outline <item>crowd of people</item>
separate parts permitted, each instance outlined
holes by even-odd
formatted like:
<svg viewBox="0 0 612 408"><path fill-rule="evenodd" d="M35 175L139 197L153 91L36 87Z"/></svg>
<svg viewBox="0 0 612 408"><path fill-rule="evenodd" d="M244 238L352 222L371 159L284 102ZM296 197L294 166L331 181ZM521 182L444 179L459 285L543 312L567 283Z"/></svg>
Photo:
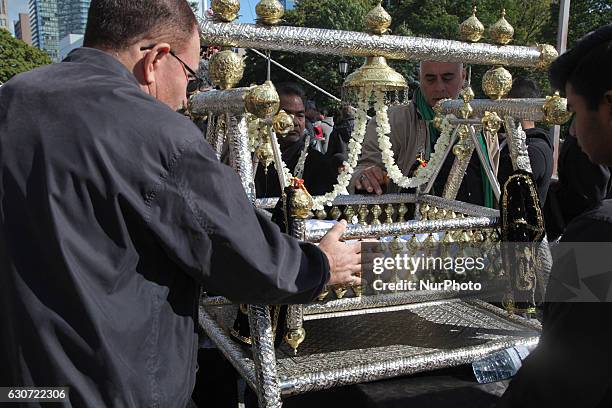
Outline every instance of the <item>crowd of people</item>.
<svg viewBox="0 0 612 408"><path fill-rule="evenodd" d="M176 112L185 107L188 83L198 71L200 44L197 21L186 0L91 0L83 47L72 51L64 61L15 76L0 88L0 375L0 386L69 386L70 406L181 407L192 405L198 350L198 301L202 290L244 303L275 304L309 303L329 284L359 284L362 262L360 245L341 242L346 222L337 223L317 246L294 240L252 207L234 170L220 162L191 120ZM549 71L551 85L565 93L574 118L559 157L559 179L551 184L554 151L550 131L523 120L529 156L549 236L565 242L612 242L612 179L612 24L594 31L554 62ZM608 321L610 303L551 302L545 304L542 338L500 401L502 407L559 406L612 407L612 326ZM323 132L322 117L298 84L276 84L282 109L293 115L294 129L279 141L283 160L313 195L329 192L342 169L353 124L351 110L344 106L333 128ZM467 77L462 63L422 61L419 70L420 85L409 103L389 108L390 137L398 166L406 176L414 172L421 158L427 160L440 133L432 124L434 103L445 98L457 99ZM362 154L349 188L366 195L403 191L386 177L376 134L376 118L368 123ZM456 199L495 208L491 187L478 156L473 154ZM503 130L493 143L477 137L501 186L513 171ZM255 178L257 197L277 197L281 194L275 170L259 165ZM518 77L509 96L534 98L541 96L533 80ZM443 165L431 193L441 195L454 158L451 154ZM549 290L561 291L560 264L554 264Z"/></svg>

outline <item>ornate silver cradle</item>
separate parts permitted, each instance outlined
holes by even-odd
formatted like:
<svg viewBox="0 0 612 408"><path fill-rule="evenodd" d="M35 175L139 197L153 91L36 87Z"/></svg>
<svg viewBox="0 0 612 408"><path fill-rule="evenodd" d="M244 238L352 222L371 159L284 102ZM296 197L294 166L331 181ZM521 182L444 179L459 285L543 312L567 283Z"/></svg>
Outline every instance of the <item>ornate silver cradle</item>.
<svg viewBox="0 0 612 408"><path fill-rule="evenodd" d="M239 308L222 298L202 297L200 310L200 323L205 332L259 396L261 406L280 406L282 397L339 386L376 380L469 363L497 350L516 345L534 346L538 339L538 325L476 299L458 299L452 291L415 291L368 295L351 288L330 288L328 295L310 304L289 306L285 326L287 338L303 336L297 352L285 342L275 351L273 325L269 307L265 305L248 305L248 315L251 331L251 350L232 339L229 333ZM396 237L423 233L429 237L440 231L455 234L458 242L490 242L492 249L499 238L499 211L425 194L388 194L381 196L339 196L328 209L325 218L338 218L340 214L358 221L347 228L345 239ZM315 243L325 234L326 228L310 227L306 219L293 218L290 231L296 238ZM251 159L240 126L226 126L231 156ZM253 175L250 161L233 160L233 165L240 173L247 192L252 185ZM253 201L258 208L273 208L278 199L263 199ZM232 116L229 123L241 123L241 117ZM312 213L313 218L323 218L323 213ZM222 146L213 136L213 146ZM220 133L209 132L209 136Z"/></svg>
<svg viewBox="0 0 612 408"><path fill-rule="evenodd" d="M261 407L280 407L282 397L345 385L376 380L468 363L495 351L516 345L534 346L538 341L539 325L474 298L457 298L454 291L401 291L370 295L360 288L334 287L308 305L289 305L284 326L275 329L268 305L241 306L247 312L251 333L251 349L231 339L229 332L240 307L221 297L202 296L199 317L201 327L258 395ZM462 171L448 179L445 198L428 195L430 185L416 194L390 194L379 196L339 196L323 211L312 212L311 218L336 220L342 217L356 222L348 226L344 239L382 239L387 236L399 243L399 236L424 236L421 247L449 236L457 243L487 243L491 260L499 258L499 211L453 200L463 175ZM249 25L206 22L202 27L204 40L208 43L269 49L327 53L338 50L347 55L379 55L386 52L391 57L410 59L424 54L435 59L498 63L538 66L545 57L543 48L503 47L421 39L407 39L390 50L388 44L366 35L367 52L353 43L360 33L333 32L325 29L322 33L288 27L261 27ZM232 165L240 175L246 191L258 208L267 209L274 207L278 199L254 200L252 160L248 145L245 101L255 87L208 92L191 97L190 110L192 114L209 116L209 124L206 136L220 158L226 139ZM488 112L497 112L504 117L507 128L514 129L516 119L540 120L548 114L545 100L478 100L470 102L475 112L472 118L454 119L455 123L470 126L464 142L483 159L478 144L470 143L475 128L487 125L480 120ZM291 217L289 232L298 239L314 243L319 242L329 227L312 226L305 217ZM514 162L519 164L525 155L524 140L517 137L509 143ZM463 103L448 100L439 106L439 114L459 113ZM274 349L274 330L285 330L286 342ZM500 186L489 171L488 176L499 199ZM455 164L461 168L467 158L456 157ZM276 37L286 35L292 38L285 44ZM409 241L399 244L409 251ZM328 39L322 44L315 39L324 37ZM275 145L276 159L281 156Z"/></svg>

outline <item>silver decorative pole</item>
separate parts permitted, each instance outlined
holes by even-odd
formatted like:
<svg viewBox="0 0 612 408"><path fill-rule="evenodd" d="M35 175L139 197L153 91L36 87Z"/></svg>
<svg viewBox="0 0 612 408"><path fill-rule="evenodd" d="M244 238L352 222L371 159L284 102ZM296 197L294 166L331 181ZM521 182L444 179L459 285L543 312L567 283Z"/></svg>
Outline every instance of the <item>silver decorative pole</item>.
<svg viewBox="0 0 612 408"><path fill-rule="evenodd" d="M403 36L379 35L357 32L333 30L303 27L273 26L233 23L221 23L209 20L201 23L201 38L203 43L216 44L222 46L293 52L366 57L374 55L391 59L410 60L436 60L474 64L537 67L545 67L557 56L555 48L544 44L534 47L514 46L502 46L480 43L476 44L456 41Z"/></svg>

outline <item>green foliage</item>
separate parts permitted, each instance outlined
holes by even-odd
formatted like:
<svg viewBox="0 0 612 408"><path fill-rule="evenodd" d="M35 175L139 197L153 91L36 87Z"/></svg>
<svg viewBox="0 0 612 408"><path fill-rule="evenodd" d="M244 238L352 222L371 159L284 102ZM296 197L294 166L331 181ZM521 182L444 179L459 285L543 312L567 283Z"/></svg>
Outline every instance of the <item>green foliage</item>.
<svg viewBox="0 0 612 408"><path fill-rule="evenodd" d="M612 21L612 3L608 0L581 0L570 2L570 11L568 29L568 37L567 46L570 48L583 36L589 32ZM552 44L556 43L557 34L558 28L559 8L558 4L554 4L550 9L551 23L543 31L545 37Z"/></svg>
<svg viewBox="0 0 612 408"><path fill-rule="evenodd" d="M401 0L397 6L390 10L394 20L394 25L408 27L414 36L458 40L458 30L459 24L471 15L472 3L461 0ZM477 2L477 16L487 29L501 17L501 10L506 8L506 18L516 30L512 45L531 45L537 43L556 43L547 39L542 30L555 22L552 22L550 12L553 0L516 0L512 1L496 0L482 0ZM508 67L513 76L528 76L538 82L544 93L548 91L548 83L545 73L527 69ZM472 66L472 85L477 97L484 97L480 85L483 73L490 67L484 66ZM492 42L486 29L482 42Z"/></svg>
<svg viewBox="0 0 612 408"><path fill-rule="evenodd" d="M416 36L424 37L453 39L455 38L458 25L461 21L460 18L449 11L460 12L460 9L470 9L469 3L462 5L462 1L418 0L401 0L399 5L389 10L393 18L393 31L396 32L396 28L401 25L406 27Z"/></svg>
<svg viewBox="0 0 612 408"><path fill-rule="evenodd" d="M30 46L22 41L16 39L6 29L0 29L0 82L5 82L15 75L22 72L28 71L37 67L51 63L50 57L43 51L37 48Z"/></svg>
<svg viewBox="0 0 612 408"><path fill-rule="evenodd" d="M398 5L390 10L394 19L394 25L405 25L417 36L448 39L458 39L458 27L461 22L471 15L472 3L461 0L401 0ZM482 0L477 2L477 16L487 28L501 18L501 10L505 8L506 12L506 19L515 27L515 35L514 44L521 45L533 43L539 40L541 31L550 22L550 11L553 0L516 0L512 1L496 0ZM483 41L487 41L487 33Z"/></svg>

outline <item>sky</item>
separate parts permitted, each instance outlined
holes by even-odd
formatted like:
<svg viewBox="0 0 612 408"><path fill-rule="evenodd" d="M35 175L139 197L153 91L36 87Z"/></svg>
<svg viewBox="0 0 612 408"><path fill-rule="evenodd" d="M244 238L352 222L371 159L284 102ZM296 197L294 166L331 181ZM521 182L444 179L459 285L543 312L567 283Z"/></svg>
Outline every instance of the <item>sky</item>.
<svg viewBox="0 0 612 408"><path fill-rule="evenodd" d="M240 22L249 23L253 23L256 17L255 7L259 0L242 0L241 3L240 16L238 20Z"/></svg>
<svg viewBox="0 0 612 408"><path fill-rule="evenodd" d="M252 23L255 21L256 15L255 11L255 7L259 0L240 0L241 8L239 14L238 22L247 23ZM199 0L200 8L205 2L209 8L212 0Z"/></svg>
<svg viewBox="0 0 612 408"><path fill-rule="evenodd" d="M18 20L18 15L21 11L21 13L28 13L28 0L8 0L9 24L9 29L12 34L14 31L13 25L14 21Z"/></svg>
<svg viewBox="0 0 612 408"><path fill-rule="evenodd" d="M10 29L11 33L13 33L13 22L18 19L18 13L22 12L24 13L28 13L28 0L8 0L9 21ZM241 3L240 17L238 21L248 23L252 23L255 18L255 7L259 0L242 0ZM210 5L210 1L208 1L209 7Z"/></svg>

